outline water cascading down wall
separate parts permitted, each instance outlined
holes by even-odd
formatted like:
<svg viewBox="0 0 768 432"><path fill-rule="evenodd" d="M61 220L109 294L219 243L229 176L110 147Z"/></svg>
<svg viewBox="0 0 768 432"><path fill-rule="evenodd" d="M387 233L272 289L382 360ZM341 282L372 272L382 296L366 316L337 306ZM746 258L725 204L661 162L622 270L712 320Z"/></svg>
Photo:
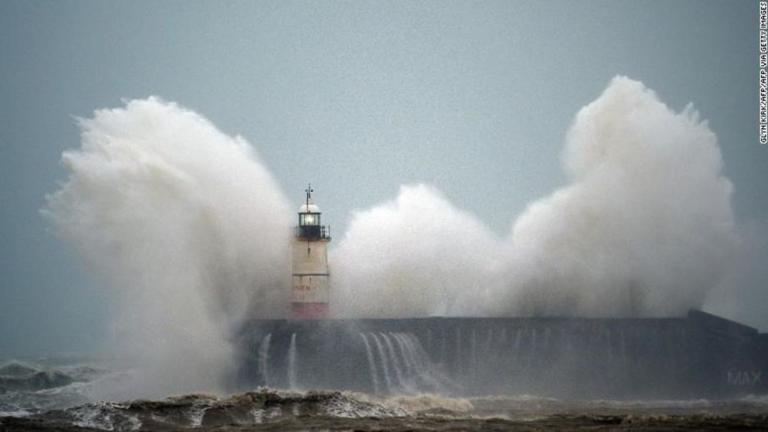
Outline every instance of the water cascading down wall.
<svg viewBox="0 0 768 432"><path fill-rule="evenodd" d="M765 382L752 379L766 370L766 338L753 329L701 312L693 311L684 318L638 319L535 318L443 318L332 320L256 320L247 324L241 334L241 379L249 386L301 389L342 389L388 394L430 392L459 395L514 393L574 397L688 397L766 391Z"/></svg>

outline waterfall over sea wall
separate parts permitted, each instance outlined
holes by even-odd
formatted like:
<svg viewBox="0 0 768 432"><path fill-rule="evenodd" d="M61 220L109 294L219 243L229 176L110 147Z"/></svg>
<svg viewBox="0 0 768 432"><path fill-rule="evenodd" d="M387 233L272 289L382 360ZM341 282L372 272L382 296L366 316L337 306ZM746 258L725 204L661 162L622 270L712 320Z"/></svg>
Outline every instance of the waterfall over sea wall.
<svg viewBox="0 0 768 432"><path fill-rule="evenodd" d="M298 389L297 376L297 358L296 337L296 333L291 334L291 340L289 348L288 357L288 385L290 389Z"/></svg>
<svg viewBox="0 0 768 432"><path fill-rule="evenodd" d="M761 380L729 379L729 377L760 376L766 368L767 339L751 328L693 310L686 318L632 319L536 318L445 318L338 320L259 320L248 323L241 333L240 344L244 353L257 353L256 357L244 355L241 371L249 385L266 385L279 388L312 388L343 389L384 394L411 394L427 392L461 395L507 393L589 397L663 397L755 392L766 386ZM313 353L303 356L297 362L297 353Z"/></svg>

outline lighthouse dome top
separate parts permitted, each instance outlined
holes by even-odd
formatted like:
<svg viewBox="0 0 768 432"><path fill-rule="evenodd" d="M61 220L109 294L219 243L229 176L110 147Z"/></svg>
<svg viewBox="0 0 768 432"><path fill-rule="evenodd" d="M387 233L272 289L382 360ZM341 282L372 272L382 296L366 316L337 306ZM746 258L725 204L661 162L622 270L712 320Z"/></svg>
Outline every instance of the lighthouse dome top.
<svg viewBox="0 0 768 432"><path fill-rule="evenodd" d="M315 204L313 202L309 201L309 203L305 203L300 206L299 211L301 213L319 213L320 211L319 207Z"/></svg>

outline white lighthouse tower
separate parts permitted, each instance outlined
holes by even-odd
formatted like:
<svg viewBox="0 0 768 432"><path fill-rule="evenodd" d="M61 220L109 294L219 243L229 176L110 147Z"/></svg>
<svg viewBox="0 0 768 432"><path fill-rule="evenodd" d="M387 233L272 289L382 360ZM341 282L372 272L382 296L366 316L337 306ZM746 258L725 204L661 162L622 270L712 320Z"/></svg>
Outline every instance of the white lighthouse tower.
<svg viewBox="0 0 768 432"><path fill-rule="evenodd" d="M319 208L312 200L311 194L313 190L310 184L306 190L306 201L301 206L298 213L298 224L293 242L292 277L293 296L291 306L293 319L320 319L328 317L329 309L329 277L327 253L327 244L331 239L329 229L321 224L321 214Z"/></svg>

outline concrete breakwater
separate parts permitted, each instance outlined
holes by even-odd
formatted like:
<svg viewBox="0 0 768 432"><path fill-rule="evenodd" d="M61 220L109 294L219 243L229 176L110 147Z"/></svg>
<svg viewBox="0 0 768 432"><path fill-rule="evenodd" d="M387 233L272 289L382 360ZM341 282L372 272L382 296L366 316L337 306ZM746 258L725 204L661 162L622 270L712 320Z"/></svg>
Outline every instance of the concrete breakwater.
<svg viewBox="0 0 768 432"><path fill-rule="evenodd" d="M577 398L611 398L720 397L768 392L768 335L747 326L699 311L691 311L685 317L671 318L592 319L584 318L442 318L326 320L253 320L244 325L239 335L241 381L250 386L262 385L279 388L312 389L340 389L388 394L430 392L459 395L500 394L529 394Z"/></svg>

